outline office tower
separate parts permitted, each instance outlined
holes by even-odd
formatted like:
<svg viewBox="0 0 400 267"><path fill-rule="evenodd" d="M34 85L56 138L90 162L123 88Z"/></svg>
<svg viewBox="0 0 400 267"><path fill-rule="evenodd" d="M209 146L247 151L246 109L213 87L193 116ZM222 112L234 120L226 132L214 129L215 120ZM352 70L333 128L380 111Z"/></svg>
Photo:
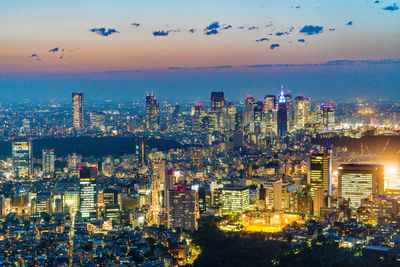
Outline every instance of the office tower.
<svg viewBox="0 0 400 267"><path fill-rule="evenodd" d="M334 126L335 122L335 105L333 104L321 104L318 111L318 122L326 127L330 127Z"/></svg>
<svg viewBox="0 0 400 267"><path fill-rule="evenodd" d="M81 163L81 155L79 155L75 153L68 155L68 160L67 158L68 165L68 169L70 170L77 169L78 167Z"/></svg>
<svg viewBox="0 0 400 267"><path fill-rule="evenodd" d="M231 103L226 103L228 104L224 107L223 122L223 129L226 130L234 130L235 128L235 122L237 109L236 111L236 105L235 105Z"/></svg>
<svg viewBox="0 0 400 267"><path fill-rule="evenodd" d="M199 216L198 199L198 195L196 190L192 190L185 188L182 186L178 186L177 188L173 189L167 191L167 224L168 228L172 229L181 228L186 230L193 231L197 229L197 220Z"/></svg>
<svg viewBox="0 0 400 267"><path fill-rule="evenodd" d="M287 128L290 129L292 128L294 119L293 118L293 101L292 96L289 91L288 93L284 95L286 101L287 119ZM282 89L283 91L283 87L282 85Z"/></svg>
<svg viewBox="0 0 400 267"><path fill-rule="evenodd" d="M107 156L102 163L102 172L104 176L108 176L109 177L113 175L114 171L114 161L113 156Z"/></svg>
<svg viewBox="0 0 400 267"><path fill-rule="evenodd" d="M33 167L32 164L32 142L30 141L13 141L12 144L12 157L13 171L16 176L21 177L26 177L32 174Z"/></svg>
<svg viewBox="0 0 400 267"><path fill-rule="evenodd" d="M278 103L277 122L277 135L280 137L282 137L286 135L287 134L288 124L288 113L286 105L286 100L283 89L282 87Z"/></svg>
<svg viewBox="0 0 400 267"><path fill-rule="evenodd" d="M269 111L267 110L272 110L276 109L276 96L274 95L266 95L264 98L264 112Z"/></svg>
<svg viewBox="0 0 400 267"><path fill-rule="evenodd" d="M109 203L105 204L104 212L105 218L106 220L110 220L119 221L120 213L120 205L117 203Z"/></svg>
<svg viewBox="0 0 400 267"><path fill-rule="evenodd" d="M314 216L315 216L319 217L321 213L321 208L325 207L324 206L324 197L325 193L323 189L324 188L319 188L314 190L313 208Z"/></svg>
<svg viewBox="0 0 400 267"><path fill-rule="evenodd" d="M79 196L79 190L78 190L75 188L71 188L64 192L64 209L69 212L75 212L79 210L80 199Z"/></svg>
<svg viewBox="0 0 400 267"><path fill-rule="evenodd" d="M84 128L84 94L82 93L72 93L72 105L73 121L73 125L74 129L78 131L82 131Z"/></svg>
<svg viewBox="0 0 400 267"><path fill-rule="evenodd" d="M175 106L172 116L175 120L176 119L180 116L180 107L179 103L176 103Z"/></svg>
<svg viewBox="0 0 400 267"><path fill-rule="evenodd" d="M165 171L164 182L164 207L167 207L167 198L168 190L174 189L173 188L175 184L175 179L173 170L170 169L170 170Z"/></svg>
<svg viewBox="0 0 400 267"><path fill-rule="evenodd" d="M54 172L55 168L54 166L55 162L55 158L54 149L42 149L42 169L44 174L49 174Z"/></svg>
<svg viewBox="0 0 400 267"><path fill-rule="evenodd" d="M79 170L80 190L80 209L81 215L83 219L91 220L96 219L96 215L97 209L96 211L97 195L96 183L97 175L97 167L84 167L80 166Z"/></svg>
<svg viewBox="0 0 400 267"><path fill-rule="evenodd" d="M224 107L226 102L224 96L224 92L211 92L211 111L216 112L221 111L223 107Z"/></svg>
<svg viewBox="0 0 400 267"><path fill-rule="evenodd" d="M31 214L36 216L41 214L43 212L51 214L52 213L51 206L51 199L50 194L46 193L38 193L36 197L31 200Z"/></svg>
<svg viewBox="0 0 400 267"><path fill-rule="evenodd" d="M148 142L147 144L148 139L142 138L136 138L135 141L135 148L136 158L138 162L139 165L147 165L148 163Z"/></svg>
<svg viewBox="0 0 400 267"><path fill-rule="evenodd" d="M308 123L309 119L310 107L311 103L310 102L310 98L306 98L302 96L296 96L295 99L294 123L294 124L297 129L303 129L306 123Z"/></svg>
<svg viewBox="0 0 400 267"><path fill-rule="evenodd" d="M274 210L275 211L281 211L282 209L282 181L280 180L275 180L277 181L273 181L267 182L265 184L265 189L267 194L266 197L267 203L267 207Z"/></svg>
<svg viewBox="0 0 400 267"><path fill-rule="evenodd" d="M150 131L158 131L159 129L160 118L159 109L159 104L156 99L153 93L149 94L147 94L146 99L146 113L145 115L146 129Z"/></svg>
<svg viewBox="0 0 400 267"><path fill-rule="evenodd" d="M249 95L248 95L245 100L245 105L243 113L243 122L244 126L246 126L253 122L254 118L254 107L256 103L256 99L253 96Z"/></svg>
<svg viewBox="0 0 400 267"><path fill-rule="evenodd" d="M114 189L106 189L102 192L103 204L113 204L118 203L118 191Z"/></svg>
<svg viewBox="0 0 400 267"><path fill-rule="evenodd" d="M90 112L90 121L89 126L91 130L98 131L103 131L105 126L105 114L102 112Z"/></svg>
<svg viewBox="0 0 400 267"><path fill-rule="evenodd" d="M250 201L250 192L249 188L245 187L224 187L222 190L222 210L223 214L241 213L249 209Z"/></svg>
<svg viewBox="0 0 400 267"><path fill-rule="evenodd" d="M369 198L375 198L383 195L384 191L384 166L379 164L343 164L339 166L339 194L344 200L348 200L351 202L349 204L350 208L355 209L359 207L362 199Z"/></svg>
<svg viewBox="0 0 400 267"><path fill-rule="evenodd" d="M331 195L331 148L324 148L323 153L315 153L315 152L310 155L309 161L309 165L308 182L310 185L311 195L313 195L314 190L319 189L323 189L325 196Z"/></svg>

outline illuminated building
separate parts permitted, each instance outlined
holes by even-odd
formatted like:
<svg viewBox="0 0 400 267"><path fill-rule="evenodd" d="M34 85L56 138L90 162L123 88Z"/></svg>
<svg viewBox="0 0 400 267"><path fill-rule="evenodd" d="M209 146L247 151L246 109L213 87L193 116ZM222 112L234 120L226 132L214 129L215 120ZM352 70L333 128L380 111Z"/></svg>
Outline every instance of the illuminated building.
<svg viewBox="0 0 400 267"><path fill-rule="evenodd" d="M313 206L314 216L315 216L319 217L321 213L321 208L325 207L324 206L324 190L321 188L317 188L319 189L315 189L313 193L314 194L313 198Z"/></svg>
<svg viewBox="0 0 400 267"><path fill-rule="evenodd" d="M276 109L276 96L274 95L266 95L264 98L264 112L269 111L267 110L272 110Z"/></svg>
<svg viewBox="0 0 400 267"><path fill-rule="evenodd" d="M212 112L216 112L221 111L223 107L224 107L226 102L224 96L224 92L211 92L211 110Z"/></svg>
<svg viewBox="0 0 400 267"><path fill-rule="evenodd" d="M48 214L52 213L51 206L51 199L49 194L41 193L31 200L31 214L35 215L39 215L43 212L50 213Z"/></svg>
<svg viewBox="0 0 400 267"><path fill-rule="evenodd" d="M249 188L245 187L224 187L222 190L222 210L223 214L241 213L249 209L250 201L250 192Z"/></svg>
<svg viewBox="0 0 400 267"><path fill-rule="evenodd" d="M145 115L146 129L150 131L155 131L159 130L160 117L159 110L159 104L156 99L152 92L151 94L147 94L146 99L146 113Z"/></svg>
<svg viewBox="0 0 400 267"><path fill-rule="evenodd" d="M244 126L246 126L253 122L254 118L254 106L256 105L256 101L254 97L250 95L248 95L245 100L245 105L243 113L243 122Z"/></svg>
<svg viewBox="0 0 400 267"><path fill-rule="evenodd" d="M102 163L102 171L103 175L104 175L109 177L113 175L114 171L114 161L112 156L109 156L105 158L105 159Z"/></svg>
<svg viewBox="0 0 400 267"><path fill-rule="evenodd" d="M105 117L104 113L100 112L90 112L90 121L89 126L91 130L98 131L104 131Z"/></svg>
<svg viewBox="0 0 400 267"><path fill-rule="evenodd" d="M106 220L115 220L115 221L119 220L120 211L120 207L118 203L106 203L105 206L105 216Z"/></svg>
<svg viewBox="0 0 400 267"><path fill-rule="evenodd" d="M331 152L330 148L324 148L323 153L315 153L315 152L310 155L309 161L309 165L308 182L310 185L311 195L313 195L314 190L319 189L319 188L323 189L326 196L331 194Z"/></svg>
<svg viewBox="0 0 400 267"><path fill-rule="evenodd" d="M335 122L335 105L333 104L321 104L318 111L318 122L326 127L330 127L334 126Z"/></svg>
<svg viewBox="0 0 400 267"><path fill-rule="evenodd" d="M140 139L135 139L135 148L136 158L138 162L139 165L147 165L148 163L148 148L147 139L143 138L138 138Z"/></svg>
<svg viewBox="0 0 400 267"><path fill-rule="evenodd" d="M179 185L176 189L168 190L167 197L167 214L168 218L167 223L169 229L181 228L186 230L193 231L197 229L197 220L199 216L198 199L198 195L196 190L192 190L185 188Z"/></svg>
<svg viewBox="0 0 400 267"><path fill-rule="evenodd" d="M285 99L283 88L282 88L278 103L277 122L277 135L280 137L282 137L286 135L287 134L288 124L288 111L286 105L286 97Z"/></svg>
<svg viewBox="0 0 400 267"><path fill-rule="evenodd" d="M13 141L12 144L12 157L13 171L16 176L21 177L26 177L32 174L33 167L32 164L32 142L30 141Z"/></svg>
<svg viewBox="0 0 400 267"><path fill-rule="evenodd" d="M80 189L80 210L82 218L91 220L96 218L96 212L97 194L96 189L97 167L80 167L79 171Z"/></svg>
<svg viewBox="0 0 400 267"><path fill-rule="evenodd" d="M266 198L267 202L267 206L269 209L273 209L275 211L281 211L282 209L282 181L280 180L276 180L276 181L265 182L265 187L267 194Z"/></svg>
<svg viewBox="0 0 400 267"><path fill-rule="evenodd" d="M75 189L68 189L68 190L64 192L64 209L70 212L75 212L79 210L79 206L80 200L79 195L79 191Z"/></svg>
<svg viewBox="0 0 400 267"><path fill-rule="evenodd" d="M55 158L54 149L42 149L42 166L43 172L44 174L48 174L53 173L55 169L54 165L55 161Z"/></svg>
<svg viewBox="0 0 400 267"><path fill-rule="evenodd" d="M84 97L83 93L72 93L72 107L73 121L73 125L74 129L78 131L82 131L84 128Z"/></svg>
<svg viewBox="0 0 400 267"><path fill-rule="evenodd" d="M68 165L68 169L73 170L73 169L77 169L78 167L81 163L81 155L79 155L75 153L68 155L68 160L67 158Z"/></svg>
<svg viewBox="0 0 400 267"><path fill-rule="evenodd" d="M294 119L294 123L296 128L299 129L303 129L306 123L308 123L311 103L310 102L310 98L306 98L302 96L296 96L295 98Z"/></svg>
<svg viewBox="0 0 400 267"><path fill-rule="evenodd" d="M290 129L292 128L293 122L293 101L292 96L289 91L288 93L284 95L285 100L286 104L287 116L287 128ZM283 90L283 85L282 87L282 92Z"/></svg>
<svg viewBox="0 0 400 267"><path fill-rule="evenodd" d="M165 172L164 181L164 207L167 207L167 195L169 190L172 190L175 184L175 179L173 170L168 170Z"/></svg>
<svg viewBox="0 0 400 267"><path fill-rule="evenodd" d="M383 195L384 191L384 166L379 164L343 164L339 166L339 188L340 196L345 200L350 200L350 205L349 203L350 208L355 209L359 207L362 199L369 198L375 198Z"/></svg>

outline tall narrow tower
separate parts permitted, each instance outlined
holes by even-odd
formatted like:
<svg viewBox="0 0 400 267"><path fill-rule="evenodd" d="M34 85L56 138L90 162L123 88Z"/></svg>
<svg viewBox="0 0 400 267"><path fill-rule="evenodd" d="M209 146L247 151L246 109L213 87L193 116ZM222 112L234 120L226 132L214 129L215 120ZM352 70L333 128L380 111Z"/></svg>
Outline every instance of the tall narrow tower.
<svg viewBox="0 0 400 267"><path fill-rule="evenodd" d="M288 117L287 113L286 100L283 88L283 84L281 88L281 93L279 97L278 105L277 122L277 132L278 136L285 136L287 133L287 117Z"/></svg>
<svg viewBox="0 0 400 267"><path fill-rule="evenodd" d="M83 93L72 93L72 105L73 121L73 125L74 129L78 131L82 131L84 128L84 97Z"/></svg>

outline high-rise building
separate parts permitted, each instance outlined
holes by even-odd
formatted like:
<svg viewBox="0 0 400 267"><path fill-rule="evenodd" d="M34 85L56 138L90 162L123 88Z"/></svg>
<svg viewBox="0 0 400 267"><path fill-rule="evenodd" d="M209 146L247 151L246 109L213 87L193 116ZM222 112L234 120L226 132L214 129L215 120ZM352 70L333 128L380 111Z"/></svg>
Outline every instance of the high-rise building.
<svg viewBox="0 0 400 267"><path fill-rule="evenodd" d="M186 230L193 231L197 229L197 219L199 218L198 195L197 191L188 189L182 186L178 186L178 187L174 189L168 190L167 197L167 222L168 228L174 229L177 228L181 228Z"/></svg>
<svg viewBox="0 0 400 267"><path fill-rule="evenodd" d="M64 209L70 212L75 212L79 210L79 202L80 204L79 192L80 191L75 188L71 188L64 192Z"/></svg>
<svg viewBox="0 0 400 267"><path fill-rule="evenodd" d="M272 110L276 109L276 96L274 95L266 95L264 98L264 112L269 111L267 110Z"/></svg>
<svg viewBox="0 0 400 267"><path fill-rule="evenodd" d="M331 148L324 148L323 153L311 153L309 160L309 167L308 182L310 185L311 195L313 195L313 192L318 189L323 189L325 196L331 195Z"/></svg>
<svg viewBox="0 0 400 267"><path fill-rule="evenodd" d="M321 208L325 207L324 206L324 190L321 188L317 188L319 189L315 189L313 193L314 194L313 199L313 215L319 217L321 213Z"/></svg>
<svg viewBox="0 0 400 267"><path fill-rule="evenodd" d="M280 137L284 136L287 134L288 124L288 111L286 105L286 98L284 94L283 88L282 88L278 103L277 122L277 135Z"/></svg>
<svg viewBox="0 0 400 267"><path fill-rule="evenodd" d="M303 129L305 125L305 124L309 122L309 116L311 104L310 102L310 98L306 98L302 96L297 96L296 95L295 100L294 122L296 128L299 129Z"/></svg>
<svg viewBox="0 0 400 267"><path fill-rule="evenodd" d="M146 129L150 131L158 131L159 129L160 119L159 108L159 104L156 99L153 93L146 95L146 116L145 114Z"/></svg>
<svg viewBox="0 0 400 267"><path fill-rule="evenodd" d="M73 125L74 129L78 131L82 131L84 128L84 94L82 93L72 93L72 105L73 121Z"/></svg>
<svg viewBox="0 0 400 267"><path fill-rule="evenodd" d="M104 129L105 125L105 114L102 112L90 112L90 121L89 126L91 130L100 131L101 131Z"/></svg>
<svg viewBox="0 0 400 267"><path fill-rule="evenodd" d="M226 103L226 101L224 97L224 92L211 92L211 111L217 112L222 110Z"/></svg>
<svg viewBox="0 0 400 267"><path fill-rule="evenodd" d="M44 174L49 174L54 172L55 168L55 158L54 149L42 149L42 169Z"/></svg>
<svg viewBox="0 0 400 267"><path fill-rule="evenodd" d="M225 214L237 213L241 213L249 209L250 201L250 193L249 188L245 187L224 187L222 190L222 212Z"/></svg>
<svg viewBox="0 0 400 267"><path fill-rule="evenodd" d="M268 208L272 209L276 211L281 211L282 209L282 182L281 180L278 180L274 181L270 181L265 183L265 187L267 195L266 196L267 204Z"/></svg>
<svg viewBox="0 0 400 267"><path fill-rule="evenodd" d="M96 209L97 197L96 181L97 177L97 167L86 167L80 166L79 170L80 190L80 209L81 215L83 219L91 220L96 219L97 211Z"/></svg>
<svg viewBox="0 0 400 267"><path fill-rule="evenodd" d="M30 141L13 141L12 144L12 158L13 170L14 174L20 177L26 177L32 174L33 169L32 162L32 142Z"/></svg>
<svg viewBox="0 0 400 267"><path fill-rule="evenodd" d="M318 111L318 122L326 127L330 127L334 126L335 122L335 105L333 104L321 104Z"/></svg>
<svg viewBox="0 0 400 267"><path fill-rule="evenodd" d="M339 194L344 200L348 200L351 202L349 204L350 208L355 209L359 207L362 199L369 198L375 198L384 194L384 166L379 164L343 164L339 166L339 179L338 184L339 190Z"/></svg>
<svg viewBox="0 0 400 267"><path fill-rule="evenodd" d="M149 141L145 138L139 138L135 139L135 148L136 158L138 162L139 165L144 165L148 164L148 145L147 141Z"/></svg>
<svg viewBox="0 0 400 267"><path fill-rule="evenodd" d="M287 125L288 129L291 129L293 125L294 118L293 111L293 101L292 96L289 91L288 93L284 95L286 101L287 119Z"/></svg>

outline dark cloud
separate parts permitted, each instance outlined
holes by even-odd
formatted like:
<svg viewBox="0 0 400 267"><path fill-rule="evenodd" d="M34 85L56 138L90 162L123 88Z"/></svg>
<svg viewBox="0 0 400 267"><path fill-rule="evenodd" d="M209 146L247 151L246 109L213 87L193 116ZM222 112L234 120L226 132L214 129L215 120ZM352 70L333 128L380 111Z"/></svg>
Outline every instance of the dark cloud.
<svg viewBox="0 0 400 267"><path fill-rule="evenodd" d="M238 29L244 29L246 27L242 26L239 26Z"/></svg>
<svg viewBox="0 0 400 267"><path fill-rule="evenodd" d="M381 1L377 0L373 2L376 4L381 3L379 2Z"/></svg>
<svg viewBox="0 0 400 267"><path fill-rule="evenodd" d="M396 3L393 3L393 5L384 7L383 10L390 11L395 11L399 9L399 8Z"/></svg>
<svg viewBox="0 0 400 267"><path fill-rule="evenodd" d="M254 41L259 42L269 41L269 39L264 37L265 38L261 38Z"/></svg>
<svg viewBox="0 0 400 267"><path fill-rule="evenodd" d="M303 43L305 42L305 39L298 39L298 42Z"/></svg>
<svg viewBox="0 0 400 267"><path fill-rule="evenodd" d="M275 35L278 36L288 35L290 33L288 32L276 32Z"/></svg>
<svg viewBox="0 0 400 267"><path fill-rule="evenodd" d="M219 33L219 30L221 30L221 27L218 21L214 21L216 22L213 22L204 29L204 34L207 35L214 35Z"/></svg>
<svg viewBox="0 0 400 267"><path fill-rule="evenodd" d="M168 35L170 32L170 30L161 30L157 31L154 31L152 32L153 36L168 36Z"/></svg>
<svg viewBox="0 0 400 267"><path fill-rule="evenodd" d="M230 69L233 67L230 65L221 65L217 66L210 66L198 67L194 67L191 69L199 70L214 69Z"/></svg>
<svg viewBox="0 0 400 267"><path fill-rule="evenodd" d="M353 21L349 21L346 25L349 26L353 26Z"/></svg>
<svg viewBox="0 0 400 267"><path fill-rule="evenodd" d="M136 23L131 23L131 25L135 27L138 27L142 24L138 23L134 22Z"/></svg>
<svg viewBox="0 0 400 267"><path fill-rule="evenodd" d="M168 67L169 70L185 70L189 68L184 67L178 67L172 66L174 67Z"/></svg>
<svg viewBox="0 0 400 267"><path fill-rule="evenodd" d="M252 65L248 65L245 67L254 68L277 67L310 67L327 66L348 65L373 65L378 64L376 65L395 64L400 64L400 59L380 59L376 60L341 60L327 61L322 63L314 64L264 64Z"/></svg>
<svg viewBox="0 0 400 267"><path fill-rule="evenodd" d="M335 31L335 28L330 28L329 31Z"/></svg>
<svg viewBox="0 0 400 267"><path fill-rule="evenodd" d="M57 46L56 48L51 49L47 52L51 53L54 53L59 51L59 49Z"/></svg>
<svg viewBox="0 0 400 267"><path fill-rule="evenodd" d="M308 35L312 35L322 33L323 29L323 27L321 26L305 25L300 31L300 33Z"/></svg>
<svg viewBox="0 0 400 267"><path fill-rule="evenodd" d="M247 30L251 31L249 30L256 30L260 28L257 26L252 26L248 28Z"/></svg>
<svg viewBox="0 0 400 267"><path fill-rule="evenodd" d="M297 9L301 8L301 5L299 5L294 7Z"/></svg>
<svg viewBox="0 0 400 267"><path fill-rule="evenodd" d="M225 25L221 28L224 30L230 29L233 27L230 25Z"/></svg>
<svg viewBox="0 0 400 267"><path fill-rule="evenodd" d="M94 28L89 30L92 32L98 34L102 36L106 36L105 37L110 35L114 33L119 33L118 31L112 28L107 29L105 28Z"/></svg>
<svg viewBox="0 0 400 267"><path fill-rule="evenodd" d="M32 58L36 60L37 61L41 61L41 59L40 59L38 54L34 53L32 54L31 54L30 58Z"/></svg>
<svg viewBox="0 0 400 267"><path fill-rule="evenodd" d="M271 44L270 47L271 51L272 50L280 46L279 44Z"/></svg>
<svg viewBox="0 0 400 267"><path fill-rule="evenodd" d="M193 34L194 33L198 30L194 29L189 29L188 31Z"/></svg>
<svg viewBox="0 0 400 267"><path fill-rule="evenodd" d="M30 56L31 57L38 57L38 54L35 53Z"/></svg>

